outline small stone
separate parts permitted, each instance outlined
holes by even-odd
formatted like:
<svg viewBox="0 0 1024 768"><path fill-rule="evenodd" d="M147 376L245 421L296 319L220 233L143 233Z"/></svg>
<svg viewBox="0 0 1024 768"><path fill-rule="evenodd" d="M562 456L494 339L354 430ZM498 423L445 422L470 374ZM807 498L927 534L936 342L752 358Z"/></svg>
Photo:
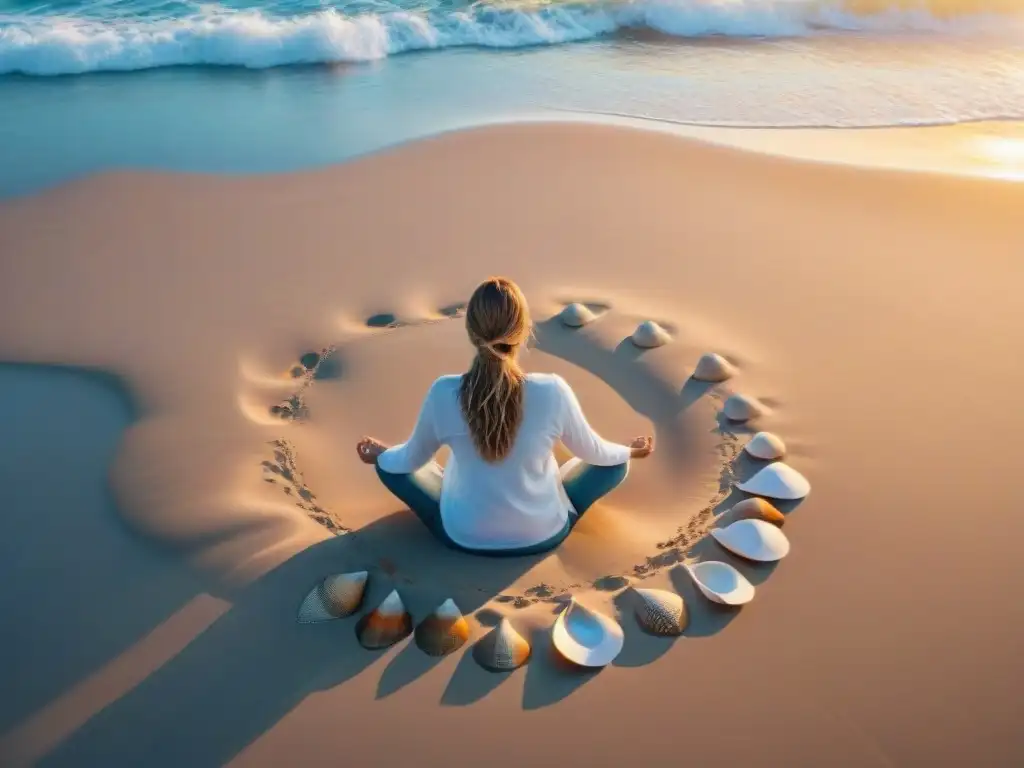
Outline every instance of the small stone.
<svg viewBox="0 0 1024 768"><path fill-rule="evenodd" d="M725 415L730 421L741 422L747 421L763 414L765 410L763 405L755 399L741 394L734 394L726 400L723 410Z"/></svg>
<svg viewBox="0 0 1024 768"><path fill-rule="evenodd" d="M698 360L693 375L694 380L716 383L723 382L734 375L736 369L723 357L714 353L707 353Z"/></svg>

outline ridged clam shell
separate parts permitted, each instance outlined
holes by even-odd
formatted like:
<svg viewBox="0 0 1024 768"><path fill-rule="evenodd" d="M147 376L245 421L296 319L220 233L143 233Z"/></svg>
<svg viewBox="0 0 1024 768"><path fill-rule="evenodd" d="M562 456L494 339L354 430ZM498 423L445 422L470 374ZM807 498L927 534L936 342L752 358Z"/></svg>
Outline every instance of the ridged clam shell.
<svg viewBox="0 0 1024 768"><path fill-rule="evenodd" d="M784 500L795 500L807 496L810 492L810 483L804 476L788 465L782 462L776 462L763 468L747 481L736 485L739 490L755 495Z"/></svg>
<svg viewBox="0 0 1024 768"><path fill-rule="evenodd" d="M765 411L764 406L757 400L748 396L740 394L734 394L726 400L723 410L725 415L729 420L737 422L744 422L762 415Z"/></svg>
<svg viewBox="0 0 1024 768"><path fill-rule="evenodd" d="M305 597L298 610L298 623L316 623L349 616L357 610L362 602L368 578L366 571L330 575L313 588Z"/></svg>
<svg viewBox="0 0 1024 768"><path fill-rule="evenodd" d="M505 671L517 668L527 661L531 653L530 644L512 626L507 618L502 618L499 625L477 642L473 649L473 654L476 661L485 668L494 671Z"/></svg>
<svg viewBox="0 0 1024 768"><path fill-rule="evenodd" d="M470 635L470 626L452 599L448 599L415 628L414 639L419 648L429 655L442 656L457 650L467 641Z"/></svg>
<svg viewBox="0 0 1024 768"><path fill-rule="evenodd" d="M692 565L684 565L700 591L711 601L723 604L736 606L744 604L753 599L755 592L754 586L734 567L721 561L705 561Z"/></svg>
<svg viewBox="0 0 1024 768"><path fill-rule="evenodd" d="M573 303L566 306L559 314L559 318L565 326L576 328L581 327L593 321L598 316L584 305L579 303Z"/></svg>
<svg viewBox="0 0 1024 768"><path fill-rule="evenodd" d="M732 519L761 519L781 527L785 522L785 515L765 499L758 497L754 497L741 501L732 507L731 514Z"/></svg>
<svg viewBox="0 0 1024 768"><path fill-rule="evenodd" d="M671 341L671 335L663 328L653 321L645 321L638 326L631 337L632 342L637 346L643 348L653 348L661 346Z"/></svg>
<svg viewBox="0 0 1024 768"><path fill-rule="evenodd" d="M723 357L715 353L706 353L699 359L691 377L696 380L715 383L722 382L732 377L735 373L735 368Z"/></svg>
<svg viewBox="0 0 1024 768"><path fill-rule="evenodd" d="M412 631L412 620L397 590L393 590L377 608L360 618L356 626L356 634L360 644L369 649L378 649L387 647L408 636Z"/></svg>
<svg viewBox="0 0 1024 768"><path fill-rule="evenodd" d="M790 545L787 537L778 527L759 519L743 519L735 522L723 528L717 528L710 531L712 537L728 550L746 559L761 562L774 562L780 560L789 553Z"/></svg>
<svg viewBox="0 0 1024 768"><path fill-rule="evenodd" d="M765 460L776 460L782 458L786 452L786 447L782 439L772 433L763 431L757 433L744 447L747 452L752 456L758 459Z"/></svg>
<svg viewBox="0 0 1024 768"><path fill-rule="evenodd" d="M655 589L633 588L639 597L636 608L637 620L641 627L653 634L673 636L681 634L685 629L689 618L683 598L674 592Z"/></svg>

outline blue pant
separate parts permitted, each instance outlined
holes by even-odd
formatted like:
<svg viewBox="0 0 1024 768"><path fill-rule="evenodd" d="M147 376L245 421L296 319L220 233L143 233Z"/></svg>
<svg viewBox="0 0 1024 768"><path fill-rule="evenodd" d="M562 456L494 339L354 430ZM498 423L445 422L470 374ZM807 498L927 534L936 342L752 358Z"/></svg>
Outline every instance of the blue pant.
<svg viewBox="0 0 1024 768"><path fill-rule="evenodd" d="M519 548L478 550L461 546L449 537L442 524L440 504L443 469L432 461L413 474L395 474L386 472L377 467L377 473L386 488L408 507L442 543L453 549L468 553L494 557L522 556L540 553L553 549L563 542L580 518L592 504L619 486L628 474L629 462L612 466L596 466L573 460L563 467L562 482L575 511L570 510L567 522L563 529L550 538L537 544Z"/></svg>

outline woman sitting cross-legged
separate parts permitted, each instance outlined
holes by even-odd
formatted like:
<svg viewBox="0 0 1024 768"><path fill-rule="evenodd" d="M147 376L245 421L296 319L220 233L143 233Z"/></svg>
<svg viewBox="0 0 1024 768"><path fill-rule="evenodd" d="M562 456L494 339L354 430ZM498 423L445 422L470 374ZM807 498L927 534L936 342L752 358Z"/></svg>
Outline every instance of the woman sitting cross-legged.
<svg viewBox="0 0 1024 768"><path fill-rule="evenodd" d="M373 438L363 438L356 447L362 461L374 465L383 484L415 513L440 541L459 551L492 556L526 555L551 550L565 539L586 509L626 479L630 459L648 457L654 449L652 437L638 437L628 446L606 442L590 427L570 386L556 374L524 374L516 359L532 330L527 303L519 288L510 280L492 277L477 288L466 307L466 329L477 353L468 373L437 378L428 392L411 437L403 444L389 448ZM552 449L559 440L576 456L559 468ZM443 444L450 448L451 456L444 471L432 458Z"/></svg>

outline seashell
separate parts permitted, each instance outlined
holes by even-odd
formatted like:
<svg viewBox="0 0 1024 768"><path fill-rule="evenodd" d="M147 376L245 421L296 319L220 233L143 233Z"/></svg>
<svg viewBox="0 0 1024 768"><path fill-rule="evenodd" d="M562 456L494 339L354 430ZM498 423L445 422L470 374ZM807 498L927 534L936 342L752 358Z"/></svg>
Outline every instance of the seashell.
<svg viewBox="0 0 1024 768"><path fill-rule="evenodd" d="M782 462L777 462L764 467L746 482L737 483L736 487L740 490L750 494L783 500L791 500L800 499L810 494L810 483L805 477L788 465Z"/></svg>
<svg viewBox="0 0 1024 768"><path fill-rule="evenodd" d="M664 635L680 635L685 629L689 618L683 598L674 592L656 589L634 588L635 593L640 597L636 610L637 620L641 627L653 634Z"/></svg>
<svg viewBox="0 0 1024 768"><path fill-rule="evenodd" d="M703 561L692 566L683 564L700 591L710 600L717 603L736 606L751 602L755 593L755 588L739 571L729 564L719 561Z"/></svg>
<svg viewBox="0 0 1024 768"><path fill-rule="evenodd" d="M358 610L364 596L368 575L366 571L329 575L313 588L305 597L298 610L298 623L316 623L346 617Z"/></svg>
<svg viewBox="0 0 1024 768"><path fill-rule="evenodd" d="M781 527L785 522L785 515L765 499L758 497L752 497L739 502L731 508L730 515L734 520L752 518L758 518Z"/></svg>
<svg viewBox="0 0 1024 768"><path fill-rule="evenodd" d="M776 460L781 458L785 455L786 447L782 439L772 433L763 431L757 433L745 446L745 450L752 456L758 459L765 460Z"/></svg>
<svg viewBox="0 0 1024 768"><path fill-rule="evenodd" d="M715 353L706 353L698 360L691 378L696 380L715 383L722 382L732 377L735 373L735 368L723 357Z"/></svg>
<svg viewBox="0 0 1024 768"><path fill-rule="evenodd" d="M594 667L606 666L621 652L624 642L623 630L620 625L609 617L585 607L572 598L566 609L558 616L552 631L552 641L555 648L568 660L581 666Z"/></svg>
<svg viewBox="0 0 1024 768"><path fill-rule="evenodd" d="M711 529L710 533L717 542L730 551L749 560L761 562L772 562L780 560L787 555L790 549L790 544L787 537L778 527L759 519L743 519L722 528Z"/></svg>
<svg viewBox="0 0 1024 768"><path fill-rule="evenodd" d="M507 618L502 618L498 626L476 643L473 649L473 654L478 663L485 668L495 671L511 670L519 667L527 661L531 652L529 644L512 626Z"/></svg>
<svg viewBox="0 0 1024 768"><path fill-rule="evenodd" d="M360 618L356 626L356 634L360 644L369 649L378 649L387 647L408 636L412 630L412 620L397 590L393 590L377 608Z"/></svg>
<svg viewBox="0 0 1024 768"><path fill-rule="evenodd" d="M433 656L443 656L461 647L470 637L470 626L452 599L448 599L416 627L414 636L416 644L426 653Z"/></svg>
<svg viewBox="0 0 1024 768"><path fill-rule="evenodd" d="M653 348L661 346L671 341L671 336L666 330L656 323L652 321L645 321L638 326L631 337L632 342L637 346L643 348Z"/></svg>
<svg viewBox="0 0 1024 768"><path fill-rule="evenodd" d="M581 327L591 322L598 316L584 305L579 303L573 303L566 306L559 314L559 318L564 325L569 327L576 328Z"/></svg>
<svg viewBox="0 0 1024 768"><path fill-rule="evenodd" d="M727 399L724 405L724 414L729 420L737 422L744 422L762 415L765 411L764 407L760 402L753 398L740 394L734 394Z"/></svg>

